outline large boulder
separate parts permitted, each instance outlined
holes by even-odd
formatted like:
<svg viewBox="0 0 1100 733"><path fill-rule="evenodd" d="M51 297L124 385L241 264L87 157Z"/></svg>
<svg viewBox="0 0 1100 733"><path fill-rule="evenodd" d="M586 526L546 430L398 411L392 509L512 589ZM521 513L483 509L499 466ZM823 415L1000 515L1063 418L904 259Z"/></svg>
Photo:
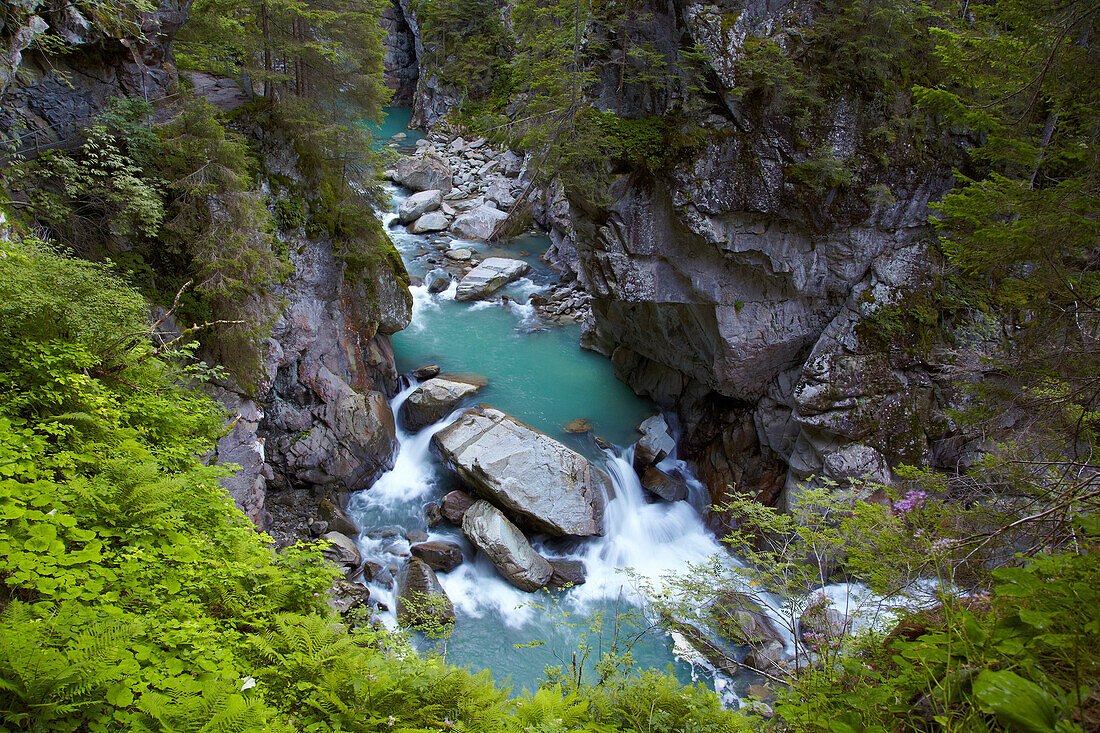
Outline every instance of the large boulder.
<svg viewBox="0 0 1100 733"><path fill-rule="evenodd" d="M406 187L415 191L424 191L435 190L443 194L449 193L453 186L453 172L446 160L434 154L429 153L421 157L410 157L402 159L396 167L395 176L396 181Z"/></svg>
<svg viewBox="0 0 1100 733"><path fill-rule="evenodd" d="M554 572L548 561L535 551L521 531L504 516L502 512L488 502L481 499L465 512L462 522L462 529L473 544L485 553L511 584L524 591L532 592L546 586Z"/></svg>
<svg viewBox="0 0 1100 733"><path fill-rule="evenodd" d="M736 643L747 645L755 649L768 647L778 643L782 649L783 638L761 604L749 595L738 591L727 591L718 595L708 608L711 618L721 635L725 638Z"/></svg>
<svg viewBox="0 0 1100 733"><path fill-rule="evenodd" d="M410 551L413 556L422 560L434 570L440 572L449 572L459 566L463 561L462 549L457 543L446 541L426 541L411 545Z"/></svg>
<svg viewBox="0 0 1100 733"><path fill-rule="evenodd" d="M552 577L547 584L552 588L560 589L568 586L583 585L586 581L585 566L582 560L561 559L549 561L553 571Z"/></svg>
<svg viewBox="0 0 1100 733"><path fill-rule="evenodd" d="M407 224L417 219L428 212L434 211L441 206L443 193L439 190L425 190L411 195L401 203L398 209L398 220L403 224Z"/></svg>
<svg viewBox="0 0 1100 733"><path fill-rule="evenodd" d="M485 203L458 217L452 225L451 230L457 236L465 239L478 240L487 240L492 237L497 227L507 218L507 214L490 204Z"/></svg>
<svg viewBox="0 0 1100 733"><path fill-rule="evenodd" d="M359 529L346 513L331 501L326 499L321 501L318 508L318 514L329 530L353 537L359 535Z"/></svg>
<svg viewBox="0 0 1100 733"><path fill-rule="evenodd" d="M484 384L455 377L435 377L420 384L408 397L404 404L401 416L405 429L411 432L415 432L444 418L456 408L462 401L478 392Z"/></svg>
<svg viewBox="0 0 1100 733"><path fill-rule="evenodd" d="M412 234L423 234L444 231L449 226L449 219L441 212L437 211L425 214L416 219L411 228Z"/></svg>
<svg viewBox="0 0 1100 733"><path fill-rule="evenodd" d="M456 421L433 436L433 447L445 463L472 489L505 509L520 521L537 530L554 535L590 536L600 534L605 497L609 494L610 482L606 475L590 463L585 457L501 411L484 405L467 411Z"/></svg>
<svg viewBox="0 0 1100 733"><path fill-rule="evenodd" d="M397 576L397 592L396 613L398 622L403 626L440 626L451 623L455 620L454 607L431 567L419 558L412 557L405 562Z"/></svg>
<svg viewBox="0 0 1100 733"><path fill-rule="evenodd" d="M525 261L498 257L491 257L486 259L462 278L458 285L455 297L456 301L471 301L485 298L498 290L510 282L530 271L530 267Z"/></svg>

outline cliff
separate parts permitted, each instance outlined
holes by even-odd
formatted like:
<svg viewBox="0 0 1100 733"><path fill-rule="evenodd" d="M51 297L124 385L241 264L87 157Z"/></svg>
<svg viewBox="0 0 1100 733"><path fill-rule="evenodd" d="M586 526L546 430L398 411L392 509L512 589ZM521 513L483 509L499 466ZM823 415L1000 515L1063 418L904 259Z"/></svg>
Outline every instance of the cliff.
<svg viewBox="0 0 1100 733"><path fill-rule="evenodd" d="M810 120L773 89L819 74L805 36L825 19L815 3L730 2L646 3L619 28L592 22L585 43L600 50L586 60L595 82L587 91L589 104L622 118L657 120L676 129L691 143L666 151L663 165L648 168L626 161L605 161L610 186L599 200L551 185L535 208L536 219L552 233L552 264L591 295L592 316L586 327L583 345L610 356L620 379L682 417L682 452L694 460L715 501L721 502L729 486L770 503L796 501L797 485L812 475L841 481L866 474L888 481L891 466L952 460L938 445L950 432L945 410L954 396L933 355L875 335L875 320L932 282L937 266L928 208L952 185L953 141L936 139L913 110L907 89L852 83L822 96ZM684 79L658 80L622 49L624 42L646 47L682 69L701 62L705 91L693 91ZM462 99L421 68L416 113L426 125L444 118ZM761 47L790 65L774 64L788 75L770 91L755 88ZM887 137L902 118L915 120L916 129ZM892 106L880 99L896 92Z"/></svg>

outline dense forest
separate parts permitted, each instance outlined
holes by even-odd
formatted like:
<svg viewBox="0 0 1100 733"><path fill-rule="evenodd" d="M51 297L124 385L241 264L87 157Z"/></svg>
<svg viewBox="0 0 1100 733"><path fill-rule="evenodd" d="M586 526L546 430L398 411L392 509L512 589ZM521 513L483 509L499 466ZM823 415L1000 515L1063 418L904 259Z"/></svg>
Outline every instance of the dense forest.
<svg viewBox="0 0 1100 733"><path fill-rule="evenodd" d="M281 0L107 1L2 3L0 269L0 729L38 731L975 731L1100 731L1100 227L1100 6L1076 1L798 0L781 8L615 0ZM668 405L685 416L685 448L726 490L709 494L726 555L659 583L636 576L646 607L599 627L543 674L538 690L512 690L417 643L451 633L448 623L388 629L376 605L331 603L347 580L324 540L282 541L279 526L229 488L241 461L220 456L218 446L245 421L242 405L283 389L288 370L272 368L273 334L296 321L294 272L329 255L338 273L326 307L340 315L342 390L394 397L398 379L388 338L409 324L411 277L383 222L385 172L402 164L374 131L392 95L384 75L387 13L415 19L418 117L441 140L478 138L525 161L521 195L502 206L515 232L569 209L574 267L649 256L638 247L608 254L618 204L629 195L715 221L724 183L751 169L781 182L767 205L744 204L757 222L779 211L818 238L896 210L916 214L922 273L884 296L880 287L849 292L860 370L882 381L928 373L952 400L941 412L865 410L845 375L820 376L820 393L845 405L853 436L883 461L880 469L833 475L759 449L753 466L782 466L781 500L714 459L725 429L766 398L714 378L696 406L687 386ZM689 637L707 627L747 654L702 653L714 667L753 681L737 708L708 688L635 663L631 639L648 625ZM854 626L816 591L842 579L896 602L887 622ZM623 365L611 323L650 312L604 283L593 285L596 347ZM759 652L763 598L784 597L794 652L782 661ZM247 98L227 106L201 84L212 77L242 83ZM284 459L266 480L296 487L307 472ZM735 294L729 319L749 318L757 303ZM754 153L765 140L784 154L765 165ZM846 148L829 123L852 117ZM905 201L928 178L927 208ZM696 384L713 378L692 362Z"/></svg>

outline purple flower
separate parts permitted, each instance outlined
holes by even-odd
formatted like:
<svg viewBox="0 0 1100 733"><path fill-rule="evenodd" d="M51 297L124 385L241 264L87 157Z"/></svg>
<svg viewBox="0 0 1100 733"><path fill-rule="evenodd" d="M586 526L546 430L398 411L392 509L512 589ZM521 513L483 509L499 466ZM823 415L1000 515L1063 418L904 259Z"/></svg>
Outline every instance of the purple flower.
<svg viewBox="0 0 1100 733"><path fill-rule="evenodd" d="M903 498L894 504L894 510L902 514L906 514L916 509L923 507L928 496L926 492L914 490L909 490Z"/></svg>

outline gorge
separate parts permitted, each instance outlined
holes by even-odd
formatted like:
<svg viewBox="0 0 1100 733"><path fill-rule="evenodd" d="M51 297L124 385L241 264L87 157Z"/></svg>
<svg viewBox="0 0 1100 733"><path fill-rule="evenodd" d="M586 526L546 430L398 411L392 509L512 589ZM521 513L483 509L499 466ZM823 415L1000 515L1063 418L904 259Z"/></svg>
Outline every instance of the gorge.
<svg viewBox="0 0 1100 733"><path fill-rule="evenodd" d="M1093 730L1097 724L1096 528L1097 206L1095 6L920 2L449 0L42 2L6 2L0 30L0 184L0 717L18 729L249 730Z"/></svg>

